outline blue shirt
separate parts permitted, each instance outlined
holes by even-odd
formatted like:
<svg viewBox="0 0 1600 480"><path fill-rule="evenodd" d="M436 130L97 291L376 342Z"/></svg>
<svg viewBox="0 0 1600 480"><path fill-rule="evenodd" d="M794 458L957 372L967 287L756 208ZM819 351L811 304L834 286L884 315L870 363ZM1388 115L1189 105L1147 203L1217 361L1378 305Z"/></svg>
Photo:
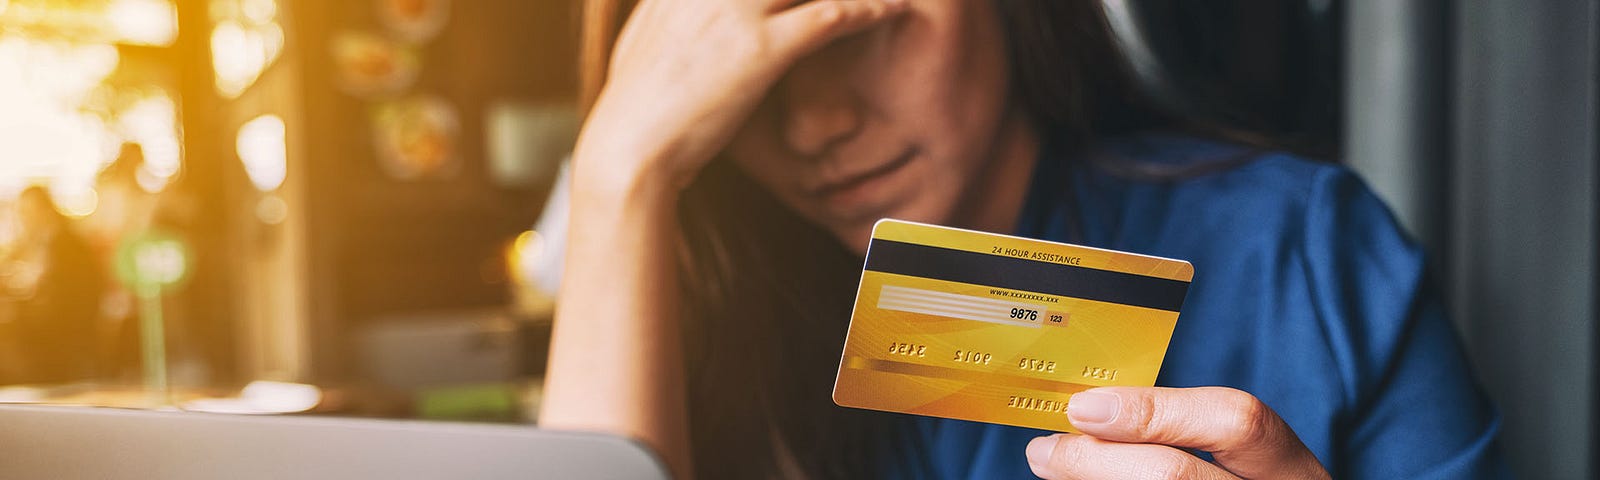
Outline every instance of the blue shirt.
<svg viewBox="0 0 1600 480"><path fill-rule="evenodd" d="M1500 419L1476 384L1438 298L1426 281L1423 252L1403 233L1381 201L1347 168L1274 153L1254 154L1236 146L1174 136L1145 136L1112 143L1097 154L1107 162L1063 162L1046 150L1039 163L1017 230L1018 235L1188 260L1196 271L1157 383L1166 387L1228 386L1252 393L1281 415L1335 478L1499 478L1505 470L1495 445ZM891 477L943 479L1034 478L1024 457L1025 446L1033 438L1050 432L943 419L917 418L907 434L913 447L887 463ZM1191 169L1229 157L1250 159L1223 169L1182 176L1140 176L1094 165L1136 166L1149 171Z"/></svg>

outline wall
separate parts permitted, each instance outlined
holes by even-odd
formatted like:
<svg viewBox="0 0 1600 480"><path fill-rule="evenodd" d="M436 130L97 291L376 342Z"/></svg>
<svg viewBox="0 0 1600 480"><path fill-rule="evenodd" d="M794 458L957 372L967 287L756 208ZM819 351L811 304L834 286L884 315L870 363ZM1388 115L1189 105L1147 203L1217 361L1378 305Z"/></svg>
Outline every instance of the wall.
<svg viewBox="0 0 1600 480"><path fill-rule="evenodd" d="M1454 3L1357 0L1350 6L1347 144L1352 161L1432 248L1465 343L1480 378L1505 415L1502 445L1517 475L1526 478L1593 478L1595 445L1596 244L1597 109L1597 9L1595 1L1533 2L1462 1Z"/></svg>

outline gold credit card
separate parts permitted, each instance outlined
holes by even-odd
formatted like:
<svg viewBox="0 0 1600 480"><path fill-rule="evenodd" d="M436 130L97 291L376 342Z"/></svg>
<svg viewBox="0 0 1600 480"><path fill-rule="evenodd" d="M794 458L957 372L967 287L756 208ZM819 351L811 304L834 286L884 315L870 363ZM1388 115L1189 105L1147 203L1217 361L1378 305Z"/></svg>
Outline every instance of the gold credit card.
<svg viewBox="0 0 1600 480"><path fill-rule="evenodd" d="M1070 394L1102 385L1149 386L1154 384L1193 274L1193 266L1185 261L887 219L875 225L833 394L834 401L842 406L1072 432L1065 411Z"/></svg>

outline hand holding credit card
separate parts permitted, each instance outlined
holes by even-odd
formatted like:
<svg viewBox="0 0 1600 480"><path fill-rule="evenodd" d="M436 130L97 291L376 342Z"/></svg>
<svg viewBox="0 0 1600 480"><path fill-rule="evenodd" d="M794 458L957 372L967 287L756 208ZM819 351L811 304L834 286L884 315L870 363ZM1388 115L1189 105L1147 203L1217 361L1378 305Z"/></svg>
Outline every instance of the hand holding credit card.
<svg viewBox="0 0 1600 480"><path fill-rule="evenodd" d="M833 394L834 402L842 406L1072 432L1066 412L1068 400L1073 393L1101 386L1153 386L1194 271L1185 261L887 219L874 227Z"/></svg>

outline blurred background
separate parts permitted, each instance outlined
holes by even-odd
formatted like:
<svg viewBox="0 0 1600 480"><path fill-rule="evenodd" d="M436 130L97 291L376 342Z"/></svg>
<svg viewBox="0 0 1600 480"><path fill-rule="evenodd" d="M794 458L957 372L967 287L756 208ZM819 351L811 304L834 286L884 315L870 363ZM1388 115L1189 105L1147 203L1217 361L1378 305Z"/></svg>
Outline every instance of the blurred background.
<svg viewBox="0 0 1600 480"><path fill-rule="evenodd" d="M534 423L562 242L561 165L576 131L576 0L0 0L0 402L70 403L260 414L329 415ZM1168 106L1227 125L1268 133L1288 148L1355 167L1384 196L1416 238L1431 250L1435 273L1483 383L1505 413L1504 446L1519 474L1532 478L1592 478L1596 472L1596 322L1600 133L1600 1L1103 0L1114 27L1149 92Z"/></svg>
<svg viewBox="0 0 1600 480"><path fill-rule="evenodd" d="M574 110L575 2L551 0L394 0L339 2L263 0L0 0L0 212L0 384L14 384L0 398L265 412L298 409L342 414L515 421L526 418L524 401L543 360L541 337L549 328L549 300L527 272L555 252L532 230L577 129Z"/></svg>

